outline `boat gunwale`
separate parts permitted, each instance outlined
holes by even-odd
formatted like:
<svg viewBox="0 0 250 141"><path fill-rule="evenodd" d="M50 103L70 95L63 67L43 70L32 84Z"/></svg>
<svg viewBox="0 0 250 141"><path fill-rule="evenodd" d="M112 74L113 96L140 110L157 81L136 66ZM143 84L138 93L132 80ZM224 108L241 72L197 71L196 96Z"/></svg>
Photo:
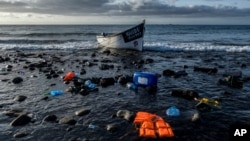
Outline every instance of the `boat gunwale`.
<svg viewBox="0 0 250 141"><path fill-rule="evenodd" d="M134 26L123 31L119 33L116 33L104 36L102 35L98 35L95 37L100 38L107 38L121 35L122 34L127 31L132 29L142 24L143 24L143 27L145 27L145 21L144 19L142 23L141 21L141 23Z"/></svg>

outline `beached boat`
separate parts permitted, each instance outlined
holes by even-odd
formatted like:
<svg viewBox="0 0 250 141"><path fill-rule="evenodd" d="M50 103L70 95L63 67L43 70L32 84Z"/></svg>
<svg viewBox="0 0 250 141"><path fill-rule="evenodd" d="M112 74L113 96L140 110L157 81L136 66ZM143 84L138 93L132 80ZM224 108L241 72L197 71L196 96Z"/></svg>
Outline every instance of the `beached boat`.
<svg viewBox="0 0 250 141"><path fill-rule="evenodd" d="M142 23L139 24L122 32L115 34L107 35L104 33L102 33L102 35L97 36L98 45L101 47L115 48L128 49L132 49L142 51L143 49L143 38L145 30L144 24L145 26L145 20L143 20Z"/></svg>

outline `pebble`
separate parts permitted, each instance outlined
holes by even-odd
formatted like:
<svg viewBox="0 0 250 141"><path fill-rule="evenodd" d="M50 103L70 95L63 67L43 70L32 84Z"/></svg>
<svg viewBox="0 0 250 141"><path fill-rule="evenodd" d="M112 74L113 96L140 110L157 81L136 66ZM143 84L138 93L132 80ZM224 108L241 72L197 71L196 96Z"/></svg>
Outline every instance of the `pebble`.
<svg viewBox="0 0 250 141"><path fill-rule="evenodd" d="M77 110L75 113L75 115L79 116L83 116L88 114L88 112L89 114L91 110L90 109L82 108L84 109Z"/></svg>
<svg viewBox="0 0 250 141"><path fill-rule="evenodd" d="M191 120L193 121L191 122L195 122L199 120L200 119L200 115L197 111L196 113L194 113Z"/></svg>
<svg viewBox="0 0 250 141"><path fill-rule="evenodd" d="M118 112L117 110L116 116L119 117L123 118L128 121L132 121L135 116L135 113L131 111L127 110L119 110Z"/></svg>
<svg viewBox="0 0 250 141"><path fill-rule="evenodd" d="M63 124L74 125L76 124L76 120L71 117L64 117L59 120L59 124Z"/></svg>
<svg viewBox="0 0 250 141"><path fill-rule="evenodd" d="M119 130L119 125L121 124L115 123L110 123L112 124L108 124L106 127L106 130L112 133L117 132L118 128Z"/></svg>
<svg viewBox="0 0 250 141"><path fill-rule="evenodd" d="M27 97L22 95L17 95L16 97L15 95L14 101L19 101L20 102L24 101Z"/></svg>

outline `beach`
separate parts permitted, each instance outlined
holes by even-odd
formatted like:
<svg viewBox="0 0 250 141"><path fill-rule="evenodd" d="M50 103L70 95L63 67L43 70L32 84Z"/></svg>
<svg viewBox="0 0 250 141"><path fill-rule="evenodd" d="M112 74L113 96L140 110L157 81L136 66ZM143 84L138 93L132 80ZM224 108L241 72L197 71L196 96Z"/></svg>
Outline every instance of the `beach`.
<svg viewBox="0 0 250 141"><path fill-rule="evenodd" d="M133 119L137 112L143 111L158 115L168 122L176 135L168 140L193 140L216 141L228 141L230 136L230 127L235 124L250 125L249 101L250 81L249 61L250 57L248 52L200 51L145 51L141 52L128 50L102 49L98 48L96 49L72 50L9 50L1 51L0 56L0 66L1 70L0 77L0 140L53 140L78 141L86 140L90 141L95 140L125 140L129 141L134 140L153 140L139 137L138 131L133 124ZM153 91L141 89L136 93L125 86L127 81L121 81L123 75L132 79L134 72L154 72L158 77L157 90ZM212 108L208 111L202 111L196 107L198 102L192 99L187 99L180 96L178 97L172 95L173 89L192 90L198 93L198 98L206 98L217 100L221 108L216 110ZM80 83L71 81L64 83L63 78L69 71L74 71L79 79L84 80L91 80L95 85L95 89L86 91L72 89ZM243 74L238 78L243 84L242 88L226 83L218 83L220 79L225 81L225 72L240 72ZM168 116L165 111L172 106L176 106L180 111L180 115L175 117ZM20 115L25 115L27 119L16 125L13 121ZM217 72L194 70L195 67L210 69L216 68ZM54 90L62 90L63 94L56 96L51 96L50 92ZM122 110L131 114L129 119L117 113ZM167 70L173 70L177 75L170 75L163 72ZM115 80L106 84L100 83L102 79ZM176 72L184 72L187 74L179 73ZM156 140L166 140L157 138Z"/></svg>

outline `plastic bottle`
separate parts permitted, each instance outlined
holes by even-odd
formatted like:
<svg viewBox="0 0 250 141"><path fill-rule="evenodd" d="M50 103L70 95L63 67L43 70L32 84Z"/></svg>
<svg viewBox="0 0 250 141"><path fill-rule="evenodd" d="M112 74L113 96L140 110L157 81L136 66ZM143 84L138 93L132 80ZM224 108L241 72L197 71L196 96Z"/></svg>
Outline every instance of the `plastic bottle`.
<svg viewBox="0 0 250 141"><path fill-rule="evenodd" d="M86 80L84 84L86 84L84 85L92 89L96 88L96 85L95 84L90 81L92 80Z"/></svg>
<svg viewBox="0 0 250 141"><path fill-rule="evenodd" d="M176 106L172 106L166 110L166 114L169 116L179 116L180 115L180 111L179 110Z"/></svg>
<svg viewBox="0 0 250 141"><path fill-rule="evenodd" d="M64 94L63 93L63 91L61 90L54 90L50 92L51 97L52 96L56 96Z"/></svg>
<svg viewBox="0 0 250 141"><path fill-rule="evenodd" d="M129 89L134 91L137 92L138 92L138 87L133 83L128 82L126 85Z"/></svg>

